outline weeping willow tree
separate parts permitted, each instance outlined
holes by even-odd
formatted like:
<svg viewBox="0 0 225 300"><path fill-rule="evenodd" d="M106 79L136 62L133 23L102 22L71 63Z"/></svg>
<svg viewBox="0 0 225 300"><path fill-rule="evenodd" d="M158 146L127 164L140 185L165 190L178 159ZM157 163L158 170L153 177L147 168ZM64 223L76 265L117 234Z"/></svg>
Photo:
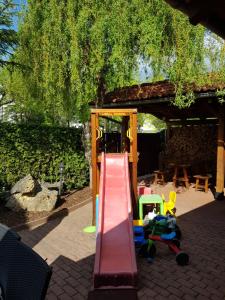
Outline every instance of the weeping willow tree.
<svg viewBox="0 0 225 300"><path fill-rule="evenodd" d="M1 67L7 64L11 64L14 62L9 62L8 59L10 56L12 51L16 44L17 40L16 36L16 32L11 28L13 16L15 16L15 6L12 0L0 0L0 67Z"/></svg>
<svg viewBox="0 0 225 300"><path fill-rule="evenodd" d="M161 0L101 0L29 0L19 32L19 46L15 54L14 59L27 68L12 71L6 85L8 92L15 101L17 112L21 111L27 118L36 116L46 123L69 123L75 119L86 120L88 113L88 104L95 99L96 106L101 103L105 93L119 87L139 83L141 79L136 76L141 59L151 70L151 80L168 79L175 83L177 95L174 103L182 107L187 106L195 100L190 86L189 94L183 96L183 86L193 82L197 84L208 83L213 78L207 75L209 71L214 74L213 80L224 81L224 46L221 40L211 39L210 44L205 40L211 35L201 26L194 27L190 25L186 17L166 4Z"/></svg>

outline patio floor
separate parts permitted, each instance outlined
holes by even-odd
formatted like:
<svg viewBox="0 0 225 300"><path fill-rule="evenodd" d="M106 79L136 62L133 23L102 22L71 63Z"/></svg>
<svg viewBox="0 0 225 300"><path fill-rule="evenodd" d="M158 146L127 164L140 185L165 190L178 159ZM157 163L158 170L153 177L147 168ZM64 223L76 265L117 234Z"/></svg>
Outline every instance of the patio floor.
<svg viewBox="0 0 225 300"><path fill-rule="evenodd" d="M157 245L157 254L153 264L149 264L145 259L137 258L139 273L139 299L169 299L174 300L179 299L192 300L190 299L219 300L225 299L225 241L224 237L225 227L225 202L213 201L213 193L195 192L191 186L187 191L177 190L177 206L178 223L183 233L182 248L190 255L190 265L183 267L178 266L175 261L175 257L164 245ZM53 220L32 230L20 231L21 239L40 254L53 268L53 274L46 299L87 299L88 292L92 285L92 272L94 260L95 242L95 234L89 234L83 233L83 228L91 223L91 202L63 218ZM164 192L166 199L172 187L170 183L164 187L156 186L153 190L158 193Z"/></svg>

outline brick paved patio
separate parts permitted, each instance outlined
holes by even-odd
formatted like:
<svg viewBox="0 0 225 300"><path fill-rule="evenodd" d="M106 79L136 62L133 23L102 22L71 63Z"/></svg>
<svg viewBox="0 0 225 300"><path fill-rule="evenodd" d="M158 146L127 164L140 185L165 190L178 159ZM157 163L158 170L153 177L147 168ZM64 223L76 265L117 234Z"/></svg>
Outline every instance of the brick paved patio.
<svg viewBox="0 0 225 300"><path fill-rule="evenodd" d="M211 193L195 192L192 187L188 191L177 194L177 209L178 221L183 233L182 247L190 256L190 265L183 267L176 266L174 255L161 245L157 245L157 255L153 264L148 264L145 259L138 258L139 278L139 299L169 299L174 300L179 299L192 300L190 299L219 300L225 299L225 241L224 237L225 227L225 202L215 202ZM46 299L86 299L88 292L91 287L92 272L94 259L95 235L83 233L82 229L91 222L91 205L90 203L61 219L55 219L30 231L26 230L20 232L23 241L34 248L43 258L47 258L48 263L53 267L53 274ZM166 196L171 188L168 184L163 190ZM156 186L156 192L160 193L163 189Z"/></svg>

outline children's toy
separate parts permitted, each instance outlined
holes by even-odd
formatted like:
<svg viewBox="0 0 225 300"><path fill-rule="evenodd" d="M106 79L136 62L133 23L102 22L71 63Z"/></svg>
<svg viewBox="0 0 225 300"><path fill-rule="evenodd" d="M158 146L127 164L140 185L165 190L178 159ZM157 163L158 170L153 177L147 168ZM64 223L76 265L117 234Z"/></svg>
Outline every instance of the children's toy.
<svg viewBox="0 0 225 300"><path fill-rule="evenodd" d="M143 206L146 205L152 204L159 205L160 209L160 214L163 214L163 200L160 195L156 194L144 194L139 197L139 219L142 219L143 221Z"/></svg>
<svg viewBox="0 0 225 300"><path fill-rule="evenodd" d="M133 220L133 226L143 226L143 220Z"/></svg>
<svg viewBox="0 0 225 300"><path fill-rule="evenodd" d="M146 242L145 237L144 228L143 226L139 226L137 225L133 227L134 233L134 239L135 245L137 248L142 246Z"/></svg>
<svg viewBox="0 0 225 300"><path fill-rule="evenodd" d="M144 225L148 225L149 221L154 219L157 215L156 209L155 207L152 211L148 212L148 213L145 217L143 221L143 225L146 226Z"/></svg>
<svg viewBox="0 0 225 300"><path fill-rule="evenodd" d="M153 244L151 240L145 239L145 235L144 228L143 226L134 226L134 238L135 246L138 252L138 254L146 258L147 258L148 262L153 262L154 257L156 253L156 249L154 244Z"/></svg>
<svg viewBox="0 0 225 300"><path fill-rule="evenodd" d="M146 237L150 234L152 234L154 229L154 234L156 235L169 234L167 233L175 232L175 238L179 240L181 239L181 235L182 235L181 231L179 227L176 223L176 219L174 216L168 215L167 216L157 215L153 220L149 220L149 222L145 227L145 231Z"/></svg>
<svg viewBox="0 0 225 300"><path fill-rule="evenodd" d="M176 262L180 265L187 265L189 261L189 256L180 249L180 243L179 239L181 235L180 230L176 223L176 219L172 216L168 215L168 216L157 215L153 220L150 220L148 225L144 227L140 226L134 226L134 237L135 245L138 249L139 247L138 254L148 259L149 262L152 262L156 253L156 248L155 243L156 241L161 242L167 245L171 251L173 251L176 255Z"/></svg>
<svg viewBox="0 0 225 300"><path fill-rule="evenodd" d="M167 201L165 201L165 197L163 193L162 196L162 197L164 204L164 209L163 214L166 215L168 213L172 215L175 215L176 211L175 205L176 203L176 192L174 191L170 191L169 196L169 200Z"/></svg>
<svg viewBox="0 0 225 300"><path fill-rule="evenodd" d="M139 196L147 194L152 194L153 192L151 188L150 187L142 186L138 186L138 196Z"/></svg>
<svg viewBox="0 0 225 300"><path fill-rule="evenodd" d="M160 236L154 235L150 235L149 238L152 241L158 241L163 243L167 245L171 251L173 251L176 255L176 260L177 264L183 266L188 264L189 260L189 256L185 252L181 251L180 246L180 242L174 237L176 236L175 232L173 232L169 234L164 234ZM149 252L149 254L152 254L152 252Z"/></svg>

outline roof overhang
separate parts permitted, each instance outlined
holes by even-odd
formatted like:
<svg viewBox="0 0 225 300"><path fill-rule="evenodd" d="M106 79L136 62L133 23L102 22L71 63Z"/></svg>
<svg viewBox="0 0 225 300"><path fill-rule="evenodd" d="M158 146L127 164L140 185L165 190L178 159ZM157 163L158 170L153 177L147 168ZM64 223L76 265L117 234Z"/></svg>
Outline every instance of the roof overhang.
<svg viewBox="0 0 225 300"><path fill-rule="evenodd" d="M191 24L196 25L200 23L201 24L225 39L225 0L213 0L215 1L207 0L164 0L174 8L179 10L186 14L189 18Z"/></svg>
<svg viewBox="0 0 225 300"><path fill-rule="evenodd" d="M107 94L106 95L102 107L107 108L137 108L139 113L148 113L166 121L185 121L195 119L197 123L212 123L218 119L220 112L224 110L224 104L219 103L215 87L204 87L198 88L195 92L195 102L188 107L180 109L180 108L174 105L174 98L175 96L172 84L166 81L161 81L163 82L150 83L121 88Z"/></svg>

